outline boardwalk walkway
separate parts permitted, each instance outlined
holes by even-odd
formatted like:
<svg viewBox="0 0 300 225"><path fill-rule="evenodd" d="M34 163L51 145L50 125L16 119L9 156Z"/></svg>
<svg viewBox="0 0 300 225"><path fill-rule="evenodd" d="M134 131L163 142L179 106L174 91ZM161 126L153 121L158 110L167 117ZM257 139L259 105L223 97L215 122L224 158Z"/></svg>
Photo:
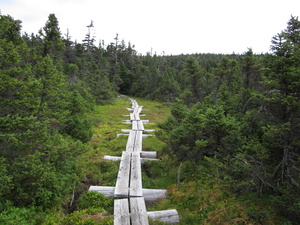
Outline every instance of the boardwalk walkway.
<svg viewBox="0 0 300 225"><path fill-rule="evenodd" d="M165 198L166 194L166 190L154 189L142 189L142 182L141 163L148 160L155 160L156 152L142 152L142 141L144 129L144 120L140 120L140 112L142 111L142 107L138 105L134 99L130 99L132 104L132 108L129 108L130 112L130 123L132 123L132 129L126 131L129 132L126 150L122 152L122 157L105 156L106 159L111 160L120 160L120 164L115 187L91 186L89 190L99 192L109 197L114 197L114 225L149 225L149 217L154 220L158 220L170 224L174 224L179 222L179 217L176 209L163 211L147 212L146 207L146 202L150 201L154 201L158 199Z"/></svg>

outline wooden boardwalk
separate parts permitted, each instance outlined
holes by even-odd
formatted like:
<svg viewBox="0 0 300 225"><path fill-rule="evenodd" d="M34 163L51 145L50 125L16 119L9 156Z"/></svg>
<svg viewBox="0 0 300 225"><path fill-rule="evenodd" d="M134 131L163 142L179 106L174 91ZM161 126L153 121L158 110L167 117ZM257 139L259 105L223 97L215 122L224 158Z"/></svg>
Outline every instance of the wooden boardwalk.
<svg viewBox="0 0 300 225"><path fill-rule="evenodd" d="M152 218L154 220L158 220L170 224L174 224L179 222L179 217L176 209L163 211L147 212L146 207L146 201L154 201L158 199L165 198L166 194L166 190L152 189L142 189L142 182L141 163L148 160L155 160L156 156L156 152L142 152L142 141L144 129L144 121L140 119L140 113L142 109L135 100L131 99L132 107L128 109L132 112L129 115L132 128L129 133L125 151L123 151L121 157L105 156L104 158L111 160L120 160L120 164L115 187L91 186L89 190L99 192L109 197L114 197L114 225L149 225L148 217Z"/></svg>

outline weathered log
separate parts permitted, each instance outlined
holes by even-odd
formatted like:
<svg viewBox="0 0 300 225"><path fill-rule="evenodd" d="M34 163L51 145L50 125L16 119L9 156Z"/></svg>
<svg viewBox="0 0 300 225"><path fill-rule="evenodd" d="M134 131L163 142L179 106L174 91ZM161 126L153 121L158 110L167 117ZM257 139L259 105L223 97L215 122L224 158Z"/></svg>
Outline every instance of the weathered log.
<svg viewBox="0 0 300 225"><path fill-rule="evenodd" d="M152 129L150 130L144 130L144 132L152 132L156 131Z"/></svg>
<svg viewBox="0 0 300 225"><path fill-rule="evenodd" d="M147 134L143 134L142 137L143 139L148 137L150 136L154 136L156 135ZM125 133L125 135L126 135L126 134Z"/></svg>
<svg viewBox="0 0 300 225"><path fill-rule="evenodd" d="M142 189L142 191L144 198L146 202L153 202L157 200L166 198L166 190L160 189ZM114 197L115 187L109 186L90 186L89 191L94 191L102 194L107 197Z"/></svg>
<svg viewBox="0 0 300 225"><path fill-rule="evenodd" d="M117 134L117 138L121 136L129 136L129 134Z"/></svg>
<svg viewBox="0 0 300 225"><path fill-rule="evenodd" d="M120 161L122 157L114 156L110 156L106 155L105 154L104 159L109 160L116 161Z"/></svg>
<svg viewBox="0 0 300 225"><path fill-rule="evenodd" d="M167 224L174 224L179 223L179 217L178 213L176 209L174 209L170 210L158 211L147 212L147 215L153 220L157 220L161 222L163 222Z"/></svg>
<svg viewBox="0 0 300 225"><path fill-rule="evenodd" d="M128 133L132 130L130 129L121 129L121 131L125 133Z"/></svg>
<svg viewBox="0 0 300 225"><path fill-rule="evenodd" d="M157 152L155 151L142 151L140 152L141 158L153 158L153 159L157 158Z"/></svg>
<svg viewBox="0 0 300 225"><path fill-rule="evenodd" d="M123 130L121 131L127 134L117 134L117 138L121 136L128 136L131 130ZM154 136L156 135L148 134L142 134L142 138L144 139L150 136Z"/></svg>
<svg viewBox="0 0 300 225"><path fill-rule="evenodd" d="M121 159L121 157L115 156L110 156L106 155L105 154L104 159L109 160L116 161L120 161ZM143 163L149 161L158 161L158 159L152 158L141 158L141 163Z"/></svg>
<svg viewBox="0 0 300 225"><path fill-rule="evenodd" d="M157 200L166 198L166 192L168 191L161 189L142 189L143 195L145 199L146 202L153 202Z"/></svg>
<svg viewBox="0 0 300 225"><path fill-rule="evenodd" d="M114 197L115 187L109 186L90 186L89 189L89 191L94 191L102 194L107 197Z"/></svg>
<svg viewBox="0 0 300 225"><path fill-rule="evenodd" d="M158 159L148 158L140 158L142 164L149 161L160 161Z"/></svg>

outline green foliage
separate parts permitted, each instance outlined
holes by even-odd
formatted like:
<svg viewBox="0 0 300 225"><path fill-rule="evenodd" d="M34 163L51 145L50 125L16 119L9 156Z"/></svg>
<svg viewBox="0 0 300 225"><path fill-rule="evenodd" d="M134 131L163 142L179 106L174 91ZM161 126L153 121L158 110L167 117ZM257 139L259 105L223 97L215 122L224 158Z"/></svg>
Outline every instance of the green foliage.
<svg viewBox="0 0 300 225"><path fill-rule="evenodd" d="M1 41L3 39L7 41L7 42L11 42L14 44L19 44L21 41L20 33L21 29L21 21L19 20L14 20L11 16L7 15L8 16L0 15L0 37Z"/></svg>
<svg viewBox="0 0 300 225"><path fill-rule="evenodd" d="M39 95L41 99L40 106L41 108L37 115L43 120L49 119L54 129L61 129L62 124L66 121L66 118L70 115L70 111L68 110L69 106L68 97L66 77L60 72L57 69L53 63L53 60L47 55L41 62L37 64L36 71L36 75L41 79L42 85Z"/></svg>
<svg viewBox="0 0 300 225"><path fill-rule="evenodd" d="M67 216L61 223L63 225L70 225L74 224L83 225L112 225L113 223L113 216L108 215L101 209L90 208L88 209L83 210L79 211L76 211Z"/></svg>
<svg viewBox="0 0 300 225"><path fill-rule="evenodd" d="M92 131L91 126L91 122L86 119L87 118L82 118L78 115L76 115L72 117L66 122L66 126L64 129L65 132L70 135L74 139L82 141L83 143L87 143L91 138L93 134Z"/></svg>
<svg viewBox="0 0 300 225"><path fill-rule="evenodd" d="M196 104L193 108L186 113L184 119L177 115L178 121L173 117L166 121L166 124L161 124L160 127L166 129L167 133L164 134L158 133L161 138L166 138L166 141L170 147L170 151L177 156L178 160L186 160L197 161L203 158L204 155L210 155L221 154L219 155L229 154L238 146L239 142L237 134L239 133L240 125L234 118L228 115L226 116L222 107L218 106L212 106L208 107L203 104ZM176 109L172 110L174 116L176 112L181 112Z"/></svg>
<svg viewBox="0 0 300 225"><path fill-rule="evenodd" d="M78 206L80 210L91 208L95 208L104 209L112 212L113 200L112 198L108 198L103 195L103 194L91 191L89 191L82 195L79 201Z"/></svg>
<svg viewBox="0 0 300 225"><path fill-rule="evenodd" d="M56 14L50 14L46 23L43 29L44 33L42 33L43 38L44 50L43 52L44 56L51 55L52 58L56 60L60 59L64 50L64 45L59 28L58 23L58 21L55 15Z"/></svg>
<svg viewBox="0 0 300 225"><path fill-rule="evenodd" d="M8 170L8 164L4 161L6 161L5 158L0 158L0 199L4 198L2 197L10 193L10 191L12 188L13 183L12 182L12 177Z"/></svg>
<svg viewBox="0 0 300 225"><path fill-rule="evenodd" d="M38 219L34 208L22 208L10 207L9 209L5 210L0 213L0 224L4 224L11 225L17 224L28 225L37 224L42 221Z"/></svg>
<svg viewBox="0 0 300 225"><path fill-rule="evenodd" d="M164 102L173 102L180 92L180 88L178 83L175 79L174 71L166 71L164 74L159 76L158 79L159 86L153 93L153 98Z"/></svg>

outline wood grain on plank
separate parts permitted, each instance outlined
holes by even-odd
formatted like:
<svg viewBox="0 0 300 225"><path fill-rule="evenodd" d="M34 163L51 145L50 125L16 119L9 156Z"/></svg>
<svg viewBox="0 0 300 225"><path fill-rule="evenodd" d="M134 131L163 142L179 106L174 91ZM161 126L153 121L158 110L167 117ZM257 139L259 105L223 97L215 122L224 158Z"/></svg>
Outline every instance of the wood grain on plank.
<svg viewBox="0 0 300 225"><path fill-rule="evenodd" d="M122 153L122 157L120 163L119 170L117 178L114 196L117 197L127 197L129 193L129 184L130 168L130 164L131 154L132 153L123 151Z"/></svg>
<svg viewBox="0 0 300 225"><path fill-rule="evenodd" d="M134 146L136 135L136 131L132 131L132 129L129 133L128 140L126 146L126 152L133 152Z"/></svg>
<svg viewBox="0 0 300 225"><path fill-rule="evenodd" d="M133 152L131 158L131 167L130 184L130 188L129 193L130 197L134 197L143 196L142 187L142 181L141 166L140 153L138 152Z"/></svg>
<svg viewBox="0 0 300 225"><path fill-rule="evenodd" d="M130 225L130 220L129 207L129 203L128 199L118 199L114 200L114 225Z"/></svg>
<svg viewBox="0 0 300 225"><path fill-rule="evenodd" d="M145 202L143 197L139 197L135 198L130 198L130 205L131 219L132 225L149 225L148 215L147 214Z"/></svg>
<svg viewBox="0 0 300 225"><path fill-rule="evenodd" d="M137 131L136 134L136 136L134 144L134 150L132 151L137 152L141 152L142 150L142 144L143 132L141 131Z"/></svg>

